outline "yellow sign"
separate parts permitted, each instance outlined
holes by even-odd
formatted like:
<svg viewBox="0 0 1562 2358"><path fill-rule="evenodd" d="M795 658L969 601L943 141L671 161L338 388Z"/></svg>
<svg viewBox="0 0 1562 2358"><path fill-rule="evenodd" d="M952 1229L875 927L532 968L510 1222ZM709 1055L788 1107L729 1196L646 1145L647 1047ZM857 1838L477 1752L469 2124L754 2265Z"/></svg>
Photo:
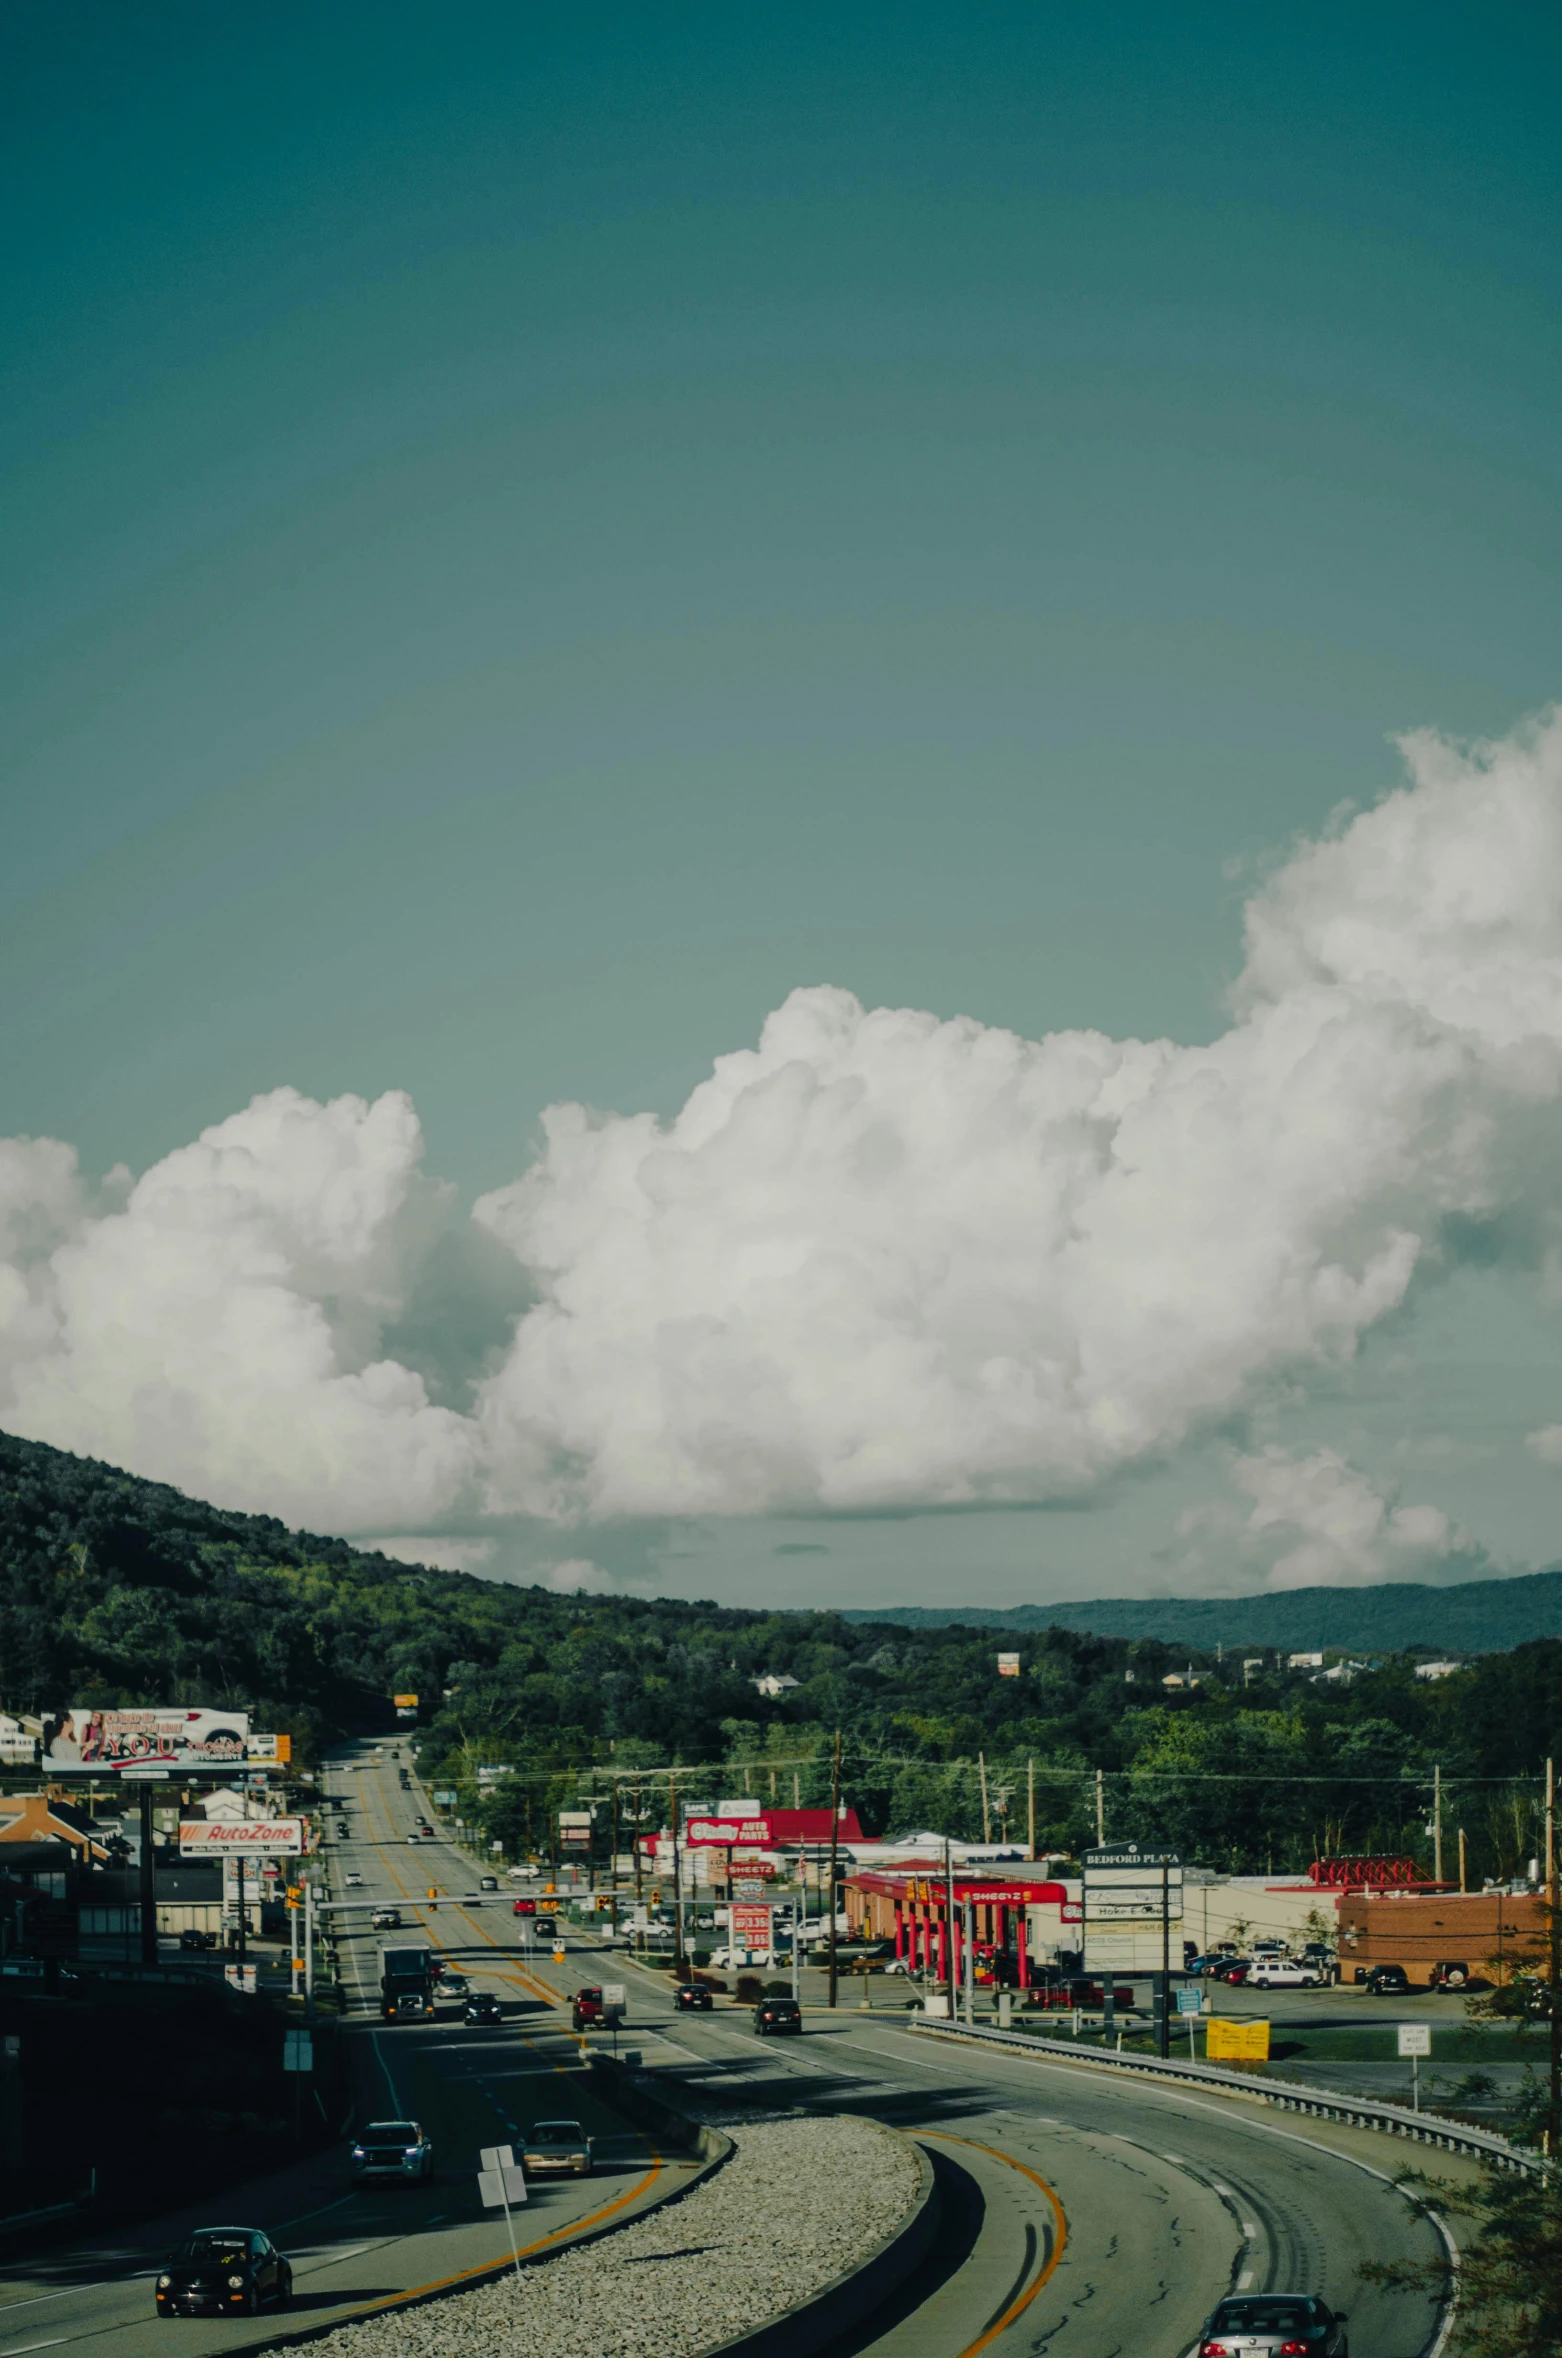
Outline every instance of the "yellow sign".
<svg viewBox="0 0 1562 2358"><path fill-rule="evenodd" d="M1265 2062L1269 2061L1271 2024L1268 2020L1240 2020L1213 2016L1208 2019L1206 2055L1210 2061L1252 2061Z"/></svg>
<svg viewBox="0 0 1562 2358"><path fill-rule="evenodd" d="M399 1694L392 1697L393 1705L399 1709L407 1708L416 1709L419 1702L418 1694Z"/></svg>

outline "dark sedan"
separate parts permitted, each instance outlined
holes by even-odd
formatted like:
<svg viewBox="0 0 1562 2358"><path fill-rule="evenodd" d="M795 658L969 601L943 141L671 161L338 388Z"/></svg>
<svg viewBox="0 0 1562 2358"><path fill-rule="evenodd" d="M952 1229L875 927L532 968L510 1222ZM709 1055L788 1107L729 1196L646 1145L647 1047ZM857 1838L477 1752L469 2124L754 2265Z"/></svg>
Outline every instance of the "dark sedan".
<svg viewBox="0 0 1562 2358"><path fill-rule="evenodd" d="M156 2280L156 2307L159 2315L255 2315L265 2301L282 2306L292 2293L292 2267L262 2231L240 2227L212 2227L193 2233L171 2256Z"/></svg>
<svg viewBox="0 0 1562 2358"><path fill-rule="evenodd" d="M476 1992L467 1998L464 2013L464 2021L469 2025L494 2026L502 2024L504 2017L502 2008L496 1996L490 1992Z"/></svg>
<svg viewBox="0 0 1562 2358"><path fill-rule="evenodd" d="M799 2002L789 1997L773 1997L762 2000L756 2009L755 2018L756 2033L762 2036L774 2033L801 2033L803 2026Z"/></svg>
<svg viewBox="0 0 1562 2358"><path fill-rule="evenodd" d="M688 1982L677 1985L673 1993L675 2006L679 2010L712 2010L713 2004L712 1994L709 1988L700 1983Z"/></svg>

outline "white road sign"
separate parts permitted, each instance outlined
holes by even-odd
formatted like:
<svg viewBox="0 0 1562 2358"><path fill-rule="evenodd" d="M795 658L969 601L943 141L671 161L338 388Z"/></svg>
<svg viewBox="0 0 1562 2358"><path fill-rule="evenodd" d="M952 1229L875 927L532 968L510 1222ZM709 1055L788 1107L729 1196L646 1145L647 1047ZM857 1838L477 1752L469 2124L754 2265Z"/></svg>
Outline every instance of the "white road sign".
<svg viewBox="0 0 1562 2358"><path fill-rule="evenodd" d="M1432 2051L1431 2040L1431 2025L1402 2023L1398 2027L1398 2055L1402 2058L1430 2057Z"/></svg>

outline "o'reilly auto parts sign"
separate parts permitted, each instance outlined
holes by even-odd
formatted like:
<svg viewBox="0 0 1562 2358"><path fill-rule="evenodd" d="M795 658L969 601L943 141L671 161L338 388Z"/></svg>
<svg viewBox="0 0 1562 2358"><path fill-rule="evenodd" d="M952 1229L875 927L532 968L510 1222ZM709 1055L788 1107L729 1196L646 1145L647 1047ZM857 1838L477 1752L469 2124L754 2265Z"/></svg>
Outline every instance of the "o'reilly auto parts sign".
<svg viewBox="0 0 1562 2358"><path fill-rule="evenodd" d="M181 1857L216 1859L239 1856L301 1856L306 1848L304 1819L296 1817L227 1822L200 1820L179 1822Z"/></svg>

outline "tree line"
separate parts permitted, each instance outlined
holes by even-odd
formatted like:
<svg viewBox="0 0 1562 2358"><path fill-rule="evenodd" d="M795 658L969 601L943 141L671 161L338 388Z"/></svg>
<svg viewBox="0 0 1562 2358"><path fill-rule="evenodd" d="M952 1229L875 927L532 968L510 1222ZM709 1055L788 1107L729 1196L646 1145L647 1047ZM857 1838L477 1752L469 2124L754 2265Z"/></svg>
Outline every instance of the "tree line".
<svg viewBox="0 0 1562 2358"><path fill-rule="evenodd" d="M1538 1779L1547 1754L1562 1753L1562 1641L1544 1638L1427 1683L1406 1657L1388 1657L1346 1685L1322 1685L1273 1661L1245 1686L1217 1659L1191 1656L1201 1684L1165 1689L1162 1678L1191 1666L1186 1648L1054 1627L1022 1631L848 1621L836 1613L749 1611L697 1602L569 1595L403 1564L266 1519L229 1513L94 1462L0 1435L0 1707L197 1701L250 1709L257 1725L288 1730L305 1760L334 1735L384 1727L392 1693L419 1694L424 1768L460 1791L467 1815L508 1846L546 1851L557 1811L591 1795L647 1810L666 1801L665 1771L677 1767L685 1799L827 1803L834 1732L842 1732L845 1796L872 1833L931 1826L964 1838L1029 1840L1033 1808L1037 1848L1074 1854L1098 1832L1177 1843L1191 1860L1232 1871L1294 1871L1330 1851L1408 1851L1430 1868L1433 1769L1442 1771L1445 1871L1462 1825L1470 1879L1519 1874L1538 1847ZM772 1701L755 1689L766 1672L796 1681ZM998 1645L1021 1657L1018 1677L998 1676Z"/></svg>

